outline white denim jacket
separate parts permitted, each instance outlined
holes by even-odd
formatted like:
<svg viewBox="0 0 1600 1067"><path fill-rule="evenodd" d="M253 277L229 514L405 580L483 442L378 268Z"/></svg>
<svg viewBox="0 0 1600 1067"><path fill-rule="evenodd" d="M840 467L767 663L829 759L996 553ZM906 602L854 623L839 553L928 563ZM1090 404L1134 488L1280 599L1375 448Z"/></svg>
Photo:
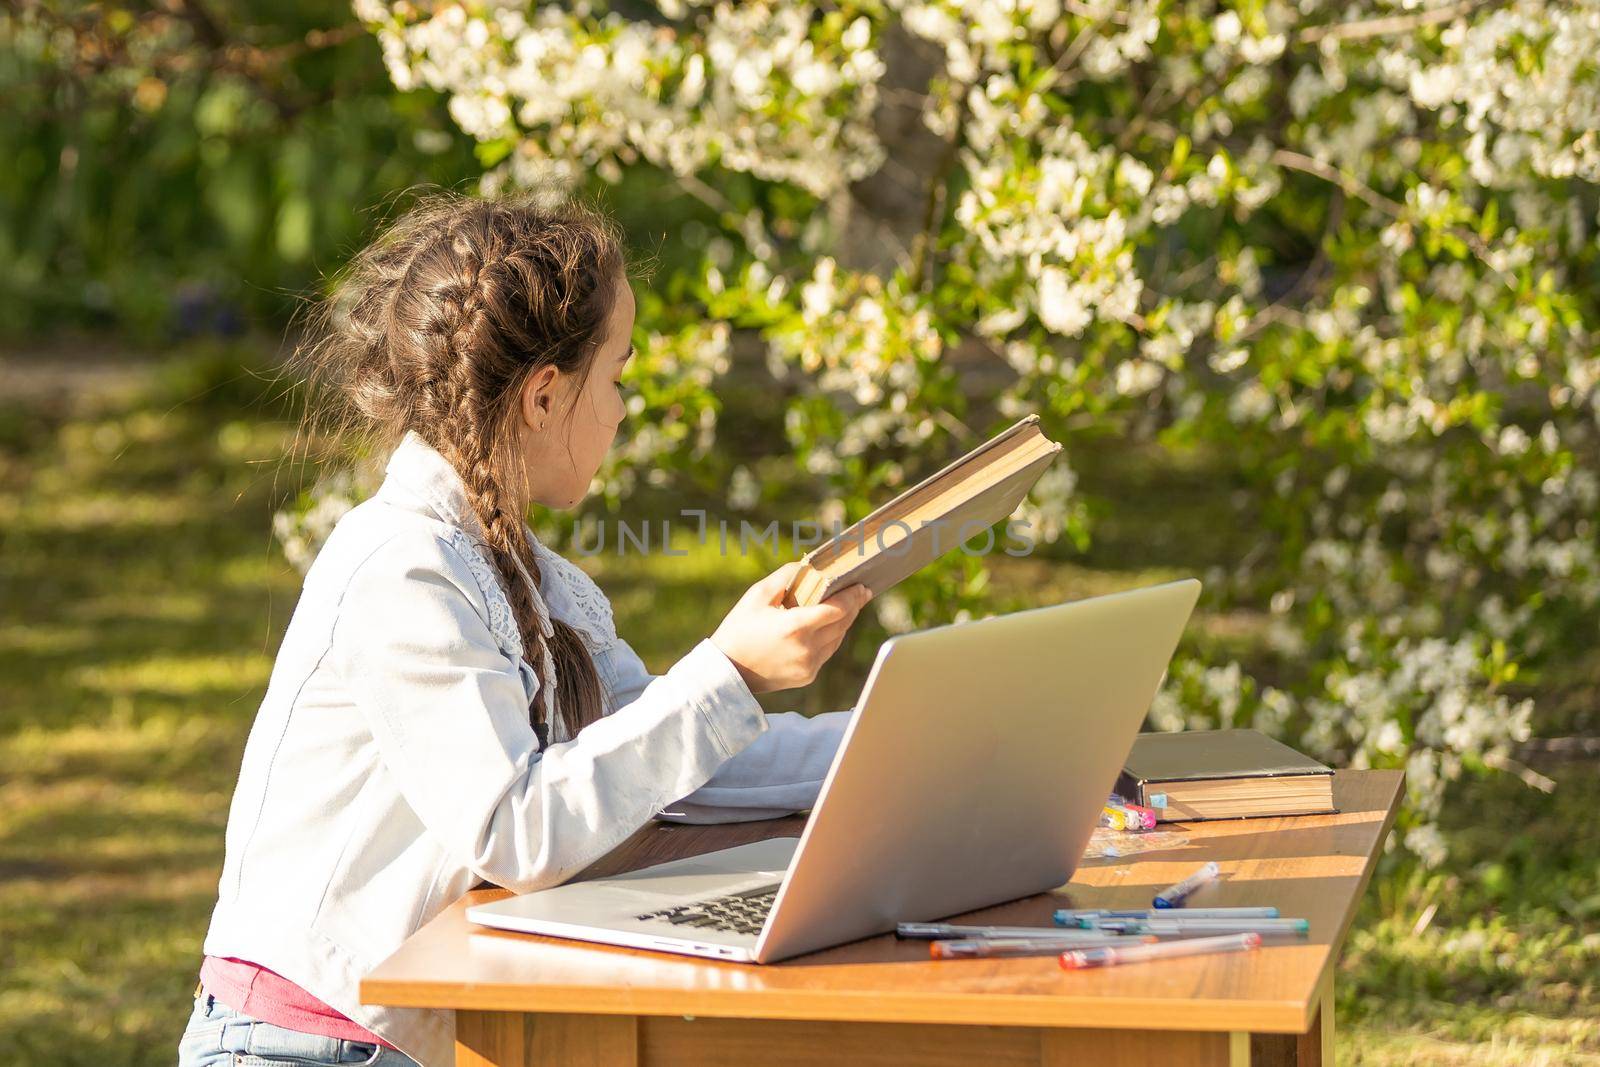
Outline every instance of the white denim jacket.
<svg viewBox="0 0 1600 1067"><path fill-rule="evenodd" d="M526 711L538 684L458 476L440 454L412 434L393 453L380 492L341 519L309 571L247 743L226 832L226 856L205 953L247 959L281 974L429 1067L453 1064L454 1012L366 1006L358 1002L358 981L416 930L482 880L521 892L560 884L603 855L664 809L693 822L770 817L811 807L842 735L848 713L765 715L732 663L707 639L656 678L615 631L609 602L582 570L535 542L549 614L574 626L594 657L606 696L606 716L568 740L557 727L542 752Z"/></svg>

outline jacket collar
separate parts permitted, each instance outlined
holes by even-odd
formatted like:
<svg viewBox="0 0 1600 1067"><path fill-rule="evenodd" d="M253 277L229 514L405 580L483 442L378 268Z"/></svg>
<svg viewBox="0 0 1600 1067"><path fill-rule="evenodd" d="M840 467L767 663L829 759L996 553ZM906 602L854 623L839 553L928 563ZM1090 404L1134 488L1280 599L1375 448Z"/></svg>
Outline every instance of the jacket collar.
<svg viewBox="0 0 1600 1067"><path fill-rule="evenodd" d="M451 463L414 431L408 431L391 456L386 468L386 486L395 486L413 495L440 519L463 530L486 557L490 554L484 529L469 501L464 481ZM518 564L531 588L543 631L549 636L548 612L537 583L518 560ZM550 555L525 522L522 531L536 557Z"/></svg>
<svg viewBox="0 0 1600 1067"><path fill-rule="evenodd" d="M440 519L465 531L477 542L482 543L484 539L483 528L469 502L464 482L452 464L413 430L407 432L386 464L386 479L414 495Z"/></svg>
<svg viewBox="0 0 1600 1067"><path fill-rule="evenodd" d="M443 521L463 531L474 543L480 555L489 557L482 526L469 502L464 482L452 464L439 452L413 431L408 431L389 459L383 493L392 486L410 494ZM548 690L546 701L553 722L556 718L559 687L551 650L553 627L550 609L539 585L519 559L517 563L530 594L542 638L538 643L540 662L539 680ZM542 547L529 528L524 525L524 532L534 553L541 554ZM498 588L500 580L496 574L492 579Z"/></svg>
<svg viewBox="0 0 1600 1067"><path fill-rule="evenodd" d="M468 500L466 486L455 468L444 456L413 431L407 433L388 460L385 480L378 495L423 511L463 532L488 562L494 563L483 529ZM608 601L586 573L542 543L525 523L523 531L538 562L543 580L538 584L537 609L548 610L581 632L595 652L603 651L617 640Z"/></svg>

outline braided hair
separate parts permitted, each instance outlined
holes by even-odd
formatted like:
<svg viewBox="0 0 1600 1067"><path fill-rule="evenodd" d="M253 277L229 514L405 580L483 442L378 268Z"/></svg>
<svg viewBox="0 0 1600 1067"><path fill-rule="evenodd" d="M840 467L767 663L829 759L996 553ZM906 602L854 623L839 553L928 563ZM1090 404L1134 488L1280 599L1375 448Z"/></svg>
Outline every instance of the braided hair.
<svg viewBox="0 0 1600 1067"><path fill-rule="evenodd" d="M542 576L513 487L526 484L515 466L522 453L513 447L522 385L546 365L586 378L625 276L623 242L614 222L571 200L551 207L529 193L491 199L436 193L421 200L354 258L331 297L316 310L310 342L295 353L295 366L313 385L313 399L333 402L311 416L331 415L338 437L354 432L390 448L412 430L449 460L462 480L522 636L525 657L541 679L529 723L548 727L559 677L561 720L568 738L602 715L601 687L594 662L573 627L553 618L550 637L541 632L534 591ZM548 650L556 677L543 677L540 665Z"/></svg>

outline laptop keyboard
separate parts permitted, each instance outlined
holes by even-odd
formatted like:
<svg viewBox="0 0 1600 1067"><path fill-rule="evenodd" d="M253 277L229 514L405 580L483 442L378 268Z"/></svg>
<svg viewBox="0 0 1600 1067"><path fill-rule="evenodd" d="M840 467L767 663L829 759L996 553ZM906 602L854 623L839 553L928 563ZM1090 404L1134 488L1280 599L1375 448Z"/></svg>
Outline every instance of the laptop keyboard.
<svg viewBox="0 0 1600 1067"><path fill-rule="evenodd" d="M759 933L775 900L779 883L741 892L680 905L635 916L640 920L662 920L682 927L709 929L753 935Z"/></svg>

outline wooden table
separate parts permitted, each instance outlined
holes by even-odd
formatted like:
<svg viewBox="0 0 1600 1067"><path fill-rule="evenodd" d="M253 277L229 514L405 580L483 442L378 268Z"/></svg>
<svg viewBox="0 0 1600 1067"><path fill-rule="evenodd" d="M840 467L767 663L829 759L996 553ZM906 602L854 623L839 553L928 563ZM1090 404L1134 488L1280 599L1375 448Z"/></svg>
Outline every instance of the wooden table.
<svg viewBox="0 0 1600 1067"><path fill-rule="evenodd" d="M1063 889L970 914L963 922L1046 926L1055 907L1137 907L1208 859L1218 861L1224 877L1190 901L1202 905L1277 905L1283 915L1310 918L1310 940L1265 946L1255 952L1183 959L1076 973L1061 970L1054 958L932 962L925 944L878 937L770 965L735 964L487 930L465 922L466 905L508 895L502 890L476 890L424 927L361 983L364 1003L457 1010L457 1063L463 1067L589 1067L868 1064L1178 1067L1332 1064L1333 980L1335 961L1398 804L1402 778L1398 771L1340 771L1334 781L1338 815L1183 824L1184 846L1129 858L1086 861ZM798 835L804 820L792 819L706 827L659 825L645 828L588 873L614 873L770 836Z"/></svg>

